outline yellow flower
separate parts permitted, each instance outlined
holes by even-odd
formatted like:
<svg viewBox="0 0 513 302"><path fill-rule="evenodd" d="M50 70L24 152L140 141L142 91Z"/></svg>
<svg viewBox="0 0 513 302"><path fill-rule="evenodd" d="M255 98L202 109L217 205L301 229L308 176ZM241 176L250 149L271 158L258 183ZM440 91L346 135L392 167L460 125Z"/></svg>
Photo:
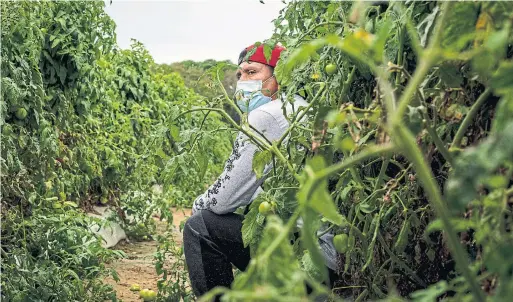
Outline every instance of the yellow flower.
<svg viewBox="0 0 513 302"><path fill-rule="evenodd" d="M374 35L366 31L362 28L358 28L354 33L354 37L359 40L360 40L367 45L373 44L372 43L375 37Z"/></svg>
<svg viewBox="0 0 513 302"><path fill-rule="evenodd" d="M493 21L490 15L486 12L481 12L476 23L476 30L487 30L489 26Z"/></svg>

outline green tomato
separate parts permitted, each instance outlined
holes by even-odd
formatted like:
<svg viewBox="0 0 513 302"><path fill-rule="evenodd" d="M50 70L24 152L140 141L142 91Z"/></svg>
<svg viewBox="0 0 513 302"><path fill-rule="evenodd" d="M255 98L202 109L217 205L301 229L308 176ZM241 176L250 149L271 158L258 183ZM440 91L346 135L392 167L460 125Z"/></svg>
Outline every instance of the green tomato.
<svg viewBox="0 0 513 302"><path fill-rule="evenodd" d="M15 114L16 118L18 118L20 120L24 120L27 116L27 110L25 108L21 107L22 108L18 108Z"/></svg>
<svg viewBox="0 0 513 302"><path fill-rule="evenodd" d="M143 298L144 301L154 301L156 299L157 295L157 293L156 292L152 290L148 290L146 294L146 297Z"/></svg>
<svg viewBox="0 0 513 302"><path fill-rule="evenodd" d="M66 199L66 194L62 191L60 192L59 193L59 198L61 201L65 201Z"/></svg>
<svg viewBox="0 0 513 302"><path fill-rule="evenodd" d="M336 250L340 253L344 253L347 251L348 245L348 235L346 234L339 234L334 237L333 242Z"/></svg>
<svg viewBox="0 0 513 302"><path fill-rule="evenodd" d="M140 296L143 300L144 301L153 301L155 300L157 295L155 291L147 289L144 289L140 291Z"/></svg>
<svg viewBox="0 0 513 302"><path fill-rule="evenodd" d="M141 289L139 284L132 284L130 288L130 291L140 291Z"/></svg>
<svg viewBox="0 0 513 302"><path fill-rule="evenodd" d="M109 200L108 199L106 196L102 196L100 200L101 204L107 204Z"/></svg>
<svg viewBox="0 0 513 302"><path fill-rule="evenodd" d="M270 213L272 209L272 205L268 202L267 201L263 201L259 206L259 213L263 215L266 215Z"/></svg>
<svg viewBox="0 0 513 302"><path fill-rule="evenodd" d="M332 75L336 72L337 68L337 66L335 64L331 63L327 65L326 64L325 71L328 75Z"/></svg>
<svg viewBox="0 0 513 302"><path fill-rule="evenodd" d="M143 298L147 296L147 291L148 293L149 289L143 289L139 291L139 294L140 298Z"/></svg>

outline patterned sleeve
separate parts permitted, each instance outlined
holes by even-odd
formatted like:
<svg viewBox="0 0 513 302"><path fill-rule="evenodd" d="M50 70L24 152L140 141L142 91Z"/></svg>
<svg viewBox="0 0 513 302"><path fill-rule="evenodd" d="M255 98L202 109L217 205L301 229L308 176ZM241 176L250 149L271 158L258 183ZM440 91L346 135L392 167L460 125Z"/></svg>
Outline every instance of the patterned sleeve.
<svg viewBox="0 0 513 302"><path fill-rule="evenodd" d="M258 179L252 169L253 156L258 149L243 133L239 133L235 141L231 155L225 164L224 170L215 182L204 193L197 197L193 205L193 212L204 209L209 210L218 214L222 214L234 212L238 207L248 205L254 198L261 189L259 189L263 182L266 176ZM258 109L251 112L247 121L270 141L277 140L283 132L280 128L275 119L270 113ZM264 171L265 175L270 170L271 166L269 164Z"/></svg>

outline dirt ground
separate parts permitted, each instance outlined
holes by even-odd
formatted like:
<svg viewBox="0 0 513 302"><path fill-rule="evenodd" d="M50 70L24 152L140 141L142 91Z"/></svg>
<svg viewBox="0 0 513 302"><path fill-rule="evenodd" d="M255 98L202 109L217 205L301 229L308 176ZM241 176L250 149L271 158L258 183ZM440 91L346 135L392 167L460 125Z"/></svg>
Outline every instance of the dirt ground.
<svg viewBox="0 0 513 302"><path fill-rule="evenodd" d="M158 277L155 271L155 267L153 263L153 255L157 248L157 241L149 241L131 242L123 241L114 247L114 249L124 250L128 258L118 260L106 266L116 269L119 276L120 280L117 284L111 277L104 281L113 285L117 293L117 298L125 302L138 302L142 301L139 297L139 293L128 290L132 284L139 284L141 289L148 288L157 291L157 283ZM172 209L173 213L174 236L177 243L182 243L182 234L179 230L180 222L184 221L187 217L191 216L191 209ZM157 224L157 233L164 233L166 222L162 222L158 218L154 218Z"/></svg>

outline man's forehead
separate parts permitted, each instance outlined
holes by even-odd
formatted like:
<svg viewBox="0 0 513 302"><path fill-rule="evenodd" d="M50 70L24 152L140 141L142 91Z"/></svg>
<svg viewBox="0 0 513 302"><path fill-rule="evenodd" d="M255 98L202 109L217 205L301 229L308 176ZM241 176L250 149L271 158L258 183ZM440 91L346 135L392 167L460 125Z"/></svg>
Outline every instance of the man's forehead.
<svg viewBox="0 0 513 302"><path fill-rule="evenodd" d="M258 62L247 61L243 61L239 66L239 70L243 70L249 68L256 68L261 69L261 68L266 65Z"/></svg>

